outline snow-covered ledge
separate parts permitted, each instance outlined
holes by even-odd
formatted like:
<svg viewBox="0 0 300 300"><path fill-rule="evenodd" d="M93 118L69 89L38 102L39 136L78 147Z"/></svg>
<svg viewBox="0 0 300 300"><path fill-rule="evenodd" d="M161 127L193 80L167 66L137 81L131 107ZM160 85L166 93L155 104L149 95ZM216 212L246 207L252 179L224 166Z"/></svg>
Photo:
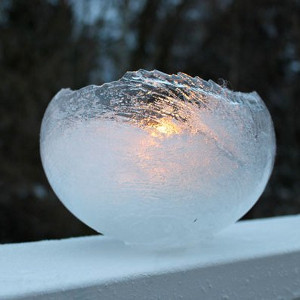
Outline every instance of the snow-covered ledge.
<svg viewBox="0 0 300 300"><path fill-rule="evenodd" d="M224 231L212 240L206 241L194 248L183 251L156 252L126 247L120 242L99 236L37 242L21 244L0 245L0 299L9 299L112 299L296 299L300 297L300 215L284 217L239 222Z"/></svg>

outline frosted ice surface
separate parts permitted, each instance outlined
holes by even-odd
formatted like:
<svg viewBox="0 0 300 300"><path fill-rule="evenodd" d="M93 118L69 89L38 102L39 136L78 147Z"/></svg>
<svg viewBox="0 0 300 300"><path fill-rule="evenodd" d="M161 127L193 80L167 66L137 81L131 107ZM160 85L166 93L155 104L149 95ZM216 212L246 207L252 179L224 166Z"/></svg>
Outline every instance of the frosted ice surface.
<svg viewBox="0 0 300 300"><path fill-rule="evenodd" d="M127 72L120 80L99 86L91 85L76 91L64 88L53 99L46 110L41 129L41 157L48 180L59 198L72 213L95 230L131 243L177 246L195 242L201 238L215 233L236 221L252 207L264 190L273 166L275 150L275 140L272 120L266 107L257 93L242 93L223 88L212 81L205 81L198 77L193 78L185 74L168 75L158 71L140 70L136 72Z"/></svg>

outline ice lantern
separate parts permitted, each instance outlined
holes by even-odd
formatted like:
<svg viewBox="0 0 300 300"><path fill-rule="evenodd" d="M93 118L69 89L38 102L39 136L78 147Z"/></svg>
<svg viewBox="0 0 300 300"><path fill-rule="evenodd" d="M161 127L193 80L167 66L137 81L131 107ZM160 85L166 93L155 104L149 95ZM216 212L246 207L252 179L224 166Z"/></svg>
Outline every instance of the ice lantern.
<svg viewBox="0 0 300 300"><path fill-rule="evenodd" d="M264 190L273 166L275 149L274 129L268 110L256 92L246 93L234 92L211 81L205 81L198 77L193 78L185 74L168 75L158 71L140 70L136 72L127 72L120 80L99 86L91 85L76 91L64 88L50 102L43 119L41 131L41 155L44 168L49 181L57 196L72 213L95 230L130 243L146 244L171 247L191 244L215 233L236 221L252 207Z"/></svg>

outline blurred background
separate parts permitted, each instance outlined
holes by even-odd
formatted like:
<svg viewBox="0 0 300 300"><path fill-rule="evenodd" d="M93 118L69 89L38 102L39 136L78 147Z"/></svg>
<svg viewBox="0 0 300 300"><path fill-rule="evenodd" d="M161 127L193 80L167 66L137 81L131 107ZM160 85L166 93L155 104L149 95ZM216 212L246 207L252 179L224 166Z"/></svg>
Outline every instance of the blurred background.
<svg viewBox="0 0 300 300"><path fill-rule="evenodd" d="M300 213L300 118L299 114L300 86L300 1L243 0L66 0L0 0L0 243L20 242L82 235L95 233L70 214L57 199L47 182L39 157L39 130L44 111L54 94L64 87L76 89L92 83L99 84L117 79L128 70L146 69L150 70L155 68L167 73L183 72L206 79L212 79L221 84L225 82L232 89L247 92L256 90L264 100L274 120L278 146L275 167L269 183L262 197L245 218L257 218Z"/></svg>

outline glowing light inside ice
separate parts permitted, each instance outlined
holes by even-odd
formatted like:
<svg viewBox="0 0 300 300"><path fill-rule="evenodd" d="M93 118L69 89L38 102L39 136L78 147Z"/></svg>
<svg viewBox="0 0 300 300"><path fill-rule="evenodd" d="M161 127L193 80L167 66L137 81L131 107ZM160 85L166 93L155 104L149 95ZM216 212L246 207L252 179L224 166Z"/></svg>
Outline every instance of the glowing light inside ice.
<svg viewBox="0 0 300 300"><path fill-rule="evenodd" d="M193 243L203 237L215 233L236 221L252 207L263 191L272 170L275 150L275 141L272 120L261 98L254 92L249 94L230 91L211 81L205 81L197 77L193 78L185 74L168 75L161 72L140 70L136 72L128 72L118 81L98 86L93 85L74 91L63 89L51 101L44 116L41 132L41 155L44 168L50 183L59 198L70 211L85 223L98 231L132 243L177 246Z"/></svg>

